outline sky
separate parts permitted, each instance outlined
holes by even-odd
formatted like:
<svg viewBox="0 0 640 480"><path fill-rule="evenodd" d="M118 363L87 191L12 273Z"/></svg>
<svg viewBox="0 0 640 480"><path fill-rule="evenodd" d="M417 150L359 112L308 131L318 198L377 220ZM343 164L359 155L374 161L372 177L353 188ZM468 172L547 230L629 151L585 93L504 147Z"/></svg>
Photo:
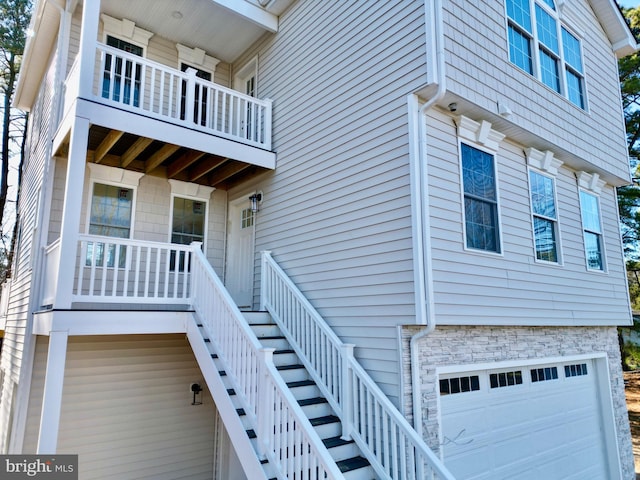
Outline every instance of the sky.
<svg viewBox="0 0 640 480"><path fill-rule="evenodd" d="M619 4L623 7L632 8L636 7L640 4L640 0L617 0Z"/></svg>

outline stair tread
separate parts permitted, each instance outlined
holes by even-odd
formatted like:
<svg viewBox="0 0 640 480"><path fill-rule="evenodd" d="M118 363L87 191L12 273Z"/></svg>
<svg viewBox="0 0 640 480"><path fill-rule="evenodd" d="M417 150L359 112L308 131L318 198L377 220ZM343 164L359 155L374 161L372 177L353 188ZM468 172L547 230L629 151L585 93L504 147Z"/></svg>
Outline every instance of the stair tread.
<svg viewBox="0 0 640 480"><path fill-rule="evenodd" d="M303 380L301 381L297 381L287 382L287 386L290 388L309 386L315 385L315 382L312 380Z"/></svg>
<svg viewBox="0 0 640 480"><path fill-rule="evenodd" d="M281 350L276 350L272 353L275 355L276 354L291 354L296 352L292 349L283 349Z"/></svg>
<svg viewBox="0 0 640 480"><path fill-rule="evenodd" d="M312 426L316 426L321 425L332 423L336 423L340 422L340 420L337 416L333 415L325 415L327 416L318 417L310 419L309 420L312 425Z"/></svg>
<svg viewBox="0 0 640 480"><path fill-rule="evenodd" d="M337 437L333 437L327 438L322 440L326 448L328 449L354 443L354 440L345 440L341 437L339 436L335 436Z"/></svg>
<svg viewBox="0 0 640 480"><path fill-rule="evenodd" d="M302 406L314 405L319 404L328 403L327 399L323 397L312 397L314 398L302 399L298 400L299 405Z"/></svg>
<svg viewBox="0 0 640 480"><path fill-rule="evenodd" d="M361 456L357 456L359 457L354 457L336 462L339 468L343 473L361 468L366 467L370 465L369 461L365 458Z"/></svg>
<svg viewBox="0 0 640 480"><path fill-rule="evenodd" d="M284 365L276 366L276 369L279 370L284 370L299 369L304 368L304 365L300 364L294 364L290 365Z"/></svg>

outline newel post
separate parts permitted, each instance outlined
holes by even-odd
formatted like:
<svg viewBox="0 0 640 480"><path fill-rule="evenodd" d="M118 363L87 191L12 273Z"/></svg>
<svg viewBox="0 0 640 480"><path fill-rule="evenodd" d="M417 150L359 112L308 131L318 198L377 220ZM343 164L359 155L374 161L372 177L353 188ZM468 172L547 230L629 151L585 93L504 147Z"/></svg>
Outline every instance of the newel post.
<svg viewBox="0 0 640 480"><path fill-rule="evenodd" d="M258 453L262 459L266 458L266 454L269 448L270 442L269 438L273 429L274 404L273 389L269 380L269 366L273 364L273 353L276 348L259 348L259 359L261 360L258 365L257 378L256 414L257 418L257 441Z"/></svg>
<svg viewBox="0 0 640 480"><path fill-rule="evenodd" d="M191 257L186 265L193 265L189 274L190 278L189 287L190 285L189 297L191 306L195 308L197 290L199 287L198 283L201 275L199 274L201 273L200 266L194 267L196 261L195 256L197 255L198 251L202 251L203 242L192 241L190 245L191 249L190 255Z"/></svg>
<svg viewBox="0 0 640 480"><path fill-rule="evenodd" d="M271 289L271 285L269 281L270 276L267 271L269 267L268 265L268 261L271 255L271 251L261 251L261 277L260 300L260 311L266 311L267 298L270 293Z"/></svg>
<svg viewBox="0 0 640 480"><path fill-rule="evenodd" d="M193 68L187 68L185 72L187 76L187 80L185 104L185 121L189 122L198 123L198 106L195 101L196 79L197 70Z"/></svg>
<svg viewBox="0 0 640 480"><path fill-rule="evenodd" d="M342 408L342 432L341 439L350 441L354 424L353 393L353 386L351 380L351 365L354 355L354 344L342 344L341 349L341 369L340 373L341 377L340 386L341 391L340 400Z"/></svg>

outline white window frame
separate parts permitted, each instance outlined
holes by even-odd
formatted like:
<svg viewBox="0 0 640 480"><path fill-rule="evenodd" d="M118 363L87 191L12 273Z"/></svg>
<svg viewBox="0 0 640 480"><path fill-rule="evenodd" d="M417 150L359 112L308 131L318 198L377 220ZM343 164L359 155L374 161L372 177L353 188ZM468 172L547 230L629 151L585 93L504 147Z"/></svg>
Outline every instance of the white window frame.
<svg viewBox="0 0 640 480"><path fill-rule="evenodd" d="M254 77L254 89L255 93L253 97L257 98L258 84L258 57L255 56L241 67L234 76L233 85L234 85L234 89L246 95L246 88L245 88L247 79Z"/></svg>
<svg viewBox="0 0 640 480"><path fill-rule="evenodd" d="M202 249L206 254L206 247L208 238L209 222L209 206L211 195L215 188L177 180L169 179L171 187L171 191L169 207L168 243L171 243L171 238L173 233L174 201L175 197L196 201L203 202L205 205L203 237L203 242Z"/></svg>
<svg viewBox="0 0 640 480"><path fill-rule="evenodd" d="M462 224L462 239L463 249L468 252L482 254L504 256L502 232L501 209L497 155L500 142L504 139L505 135L491 128L491 123L485 120L478 122L464 116L458 116L456 120L458 135L458 158L460 181L460 193ZM462 143L484 152L492 156L496 194L496 222L497 234L496 239L498 251L475 248L467 246L467 239L465 205L465 196L462 151Z"/></svg>
<svg viewBox="0 0 640 480"><path fill-rule="evenodd" d="M558 206L557 177L558 170L563 162L554 157L553 151L540 151L533 148L526 148L525 153L528 167L527 170L527 179L529 190L529 197L531 217L532 233L532 244L535 261L548 265L563 266L563 256L561 236L560 215ZM551 179L553 183L554 195L554 202L556 217L555 219L536 214L533 208L533 203L531 183L531 172L544 176ZM555 262L542 259L538 259L536 246L535 223L535 217L539 217L544 219L553 221L554 225L556 245L556 255L557 259Z"/></svg>
<svg viewBox="0 0 640 480"><path fill-rule="evenodd" d="M603 224L602 211L600 198L603 187L607 184L601 179L598 173L590 173L582 171L576 174L578 189L578 197L580 209L580 215L583 235L582 234L585 257L585 266L588 271L598 273L607 273L606 248ZM600 231L596 232L585 228L582 215L583 207L581 196L581 191L595 197L598 210L598 216ZM587 232L594 233L599 235L601 260L602 265L600 269L590 268L588 263L586 243L583 236Z"/></svg>
<svg viewBox="0 0 640 480"><path fill-rule="evenodd" d="M527 0L529 5L529 16L531 24L531 33L508 15L507 2L513 0L505 0L506 42L509 62L517 68L532 76L545 87L566 99L573 105L588 112L587 90L584 57L584 35L579 34L576 29L568 26L561 17L561 2L554 0L555 10L550 8L544 0ZM524 70L511 59L511 43L509 39L509 30L510 26L528 40L531 56L532 72ZM539 38L537 25L536 4L555 20L556 34L558 45L558 53L551 52ZM541 48L551 56L555 58L558 70L559 84L559 92L542 80L540 53ZM580 48L580 56L582 71L577 70L566 61L562 33L563 29L578 40ZM582 106L569 98L567 72L579 77L581 85Z"/></svg>

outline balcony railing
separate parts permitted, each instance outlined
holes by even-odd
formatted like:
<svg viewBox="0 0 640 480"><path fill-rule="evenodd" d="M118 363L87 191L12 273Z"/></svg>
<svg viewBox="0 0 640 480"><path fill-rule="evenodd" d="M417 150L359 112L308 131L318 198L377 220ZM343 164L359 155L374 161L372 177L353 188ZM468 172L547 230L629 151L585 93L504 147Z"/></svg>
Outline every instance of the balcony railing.
<svg viewBox="0 0 640 480"><path fill-rule="evenodd" d="M197 77L195 68L184 72L112 47L97 43L97 57L92 100L161 120L166 121L266 150L271 150L271 129L272 109L270 100L261 100ZM65 102L67 107L78 88L78 67L74 64L65 83Z"/></svg>
<svg viewBox="0 0 640 480"><path fill-rule="evenodd" d="M57 275L60 264L59 241L55 242L45 249L44 264L45 270L42 306L53 306L55 302L56 288L72 288L72 302L81 302L132 304L163 304L188 305L191 301L191 278L190 271L194 246L142 241L80 234L75 262L75 273L73 286L62 286L57 284Z"/></svg>

